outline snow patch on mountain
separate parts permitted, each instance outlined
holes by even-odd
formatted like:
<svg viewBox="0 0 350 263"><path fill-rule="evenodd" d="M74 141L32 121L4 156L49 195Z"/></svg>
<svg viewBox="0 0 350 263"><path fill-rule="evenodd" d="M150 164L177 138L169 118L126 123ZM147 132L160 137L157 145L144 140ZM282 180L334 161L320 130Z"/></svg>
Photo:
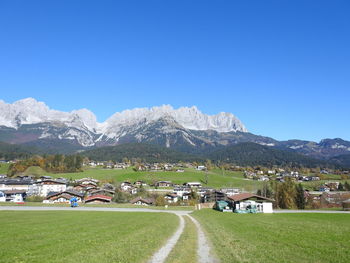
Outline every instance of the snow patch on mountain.
<svg viewBox="0 0 350 263"><path fill-rule="evenodd" d="M137 108L116 113L106 121L107 125L105 125L106 129L110 129L110 127L136 125L142 122L145 123L149 123L166 117L170 117L184 128L194 130L214 130L218 132L226 132L235 131L248 132L247 130L240 120L230 113L220 113L216 115L206 115L199 111L196 106L190 107L183 107L176 109L169 105L163 105L163 106L148 108Z"/></svg>

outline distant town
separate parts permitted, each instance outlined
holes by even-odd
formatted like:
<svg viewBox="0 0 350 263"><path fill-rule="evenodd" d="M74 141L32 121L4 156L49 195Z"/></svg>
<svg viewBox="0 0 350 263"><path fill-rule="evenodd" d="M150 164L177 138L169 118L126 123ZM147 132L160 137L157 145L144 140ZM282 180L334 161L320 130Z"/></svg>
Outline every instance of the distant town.
<svg viewBox="0 0 350 263"><path fill-rule="evenodd" d="M212 207L218 206L218 202L226 202L224 206L234 211L241 202L255 202L262 205L256 212L263 212L262 203L270 203L271 205L266 211L272 212L272 207L277 208L326 208L335 207L347 209L350 198L349 171L324 169L305 169L250 167L243 167L232 165L218 167L210 163L204 164L182 162L178 163L169 163L115 162L107 161L101 162L86 160L82 164L82 173L64 173L65 177L60 177L60 173L55 173L54 176L25 173L19 173L11 177L6 174L0 174L0 202L5 202L21 204L27 202L39 202L45 204L70 204L73 197L78 204L109 204L118 203L139 206L161 206L166 207L175 206ZM283 185L302 186L302 205L296 202L289 207L280 200L279 195L283 195L279 186ZM124 171L126 178L130 178L130 172L134 180L129 179L117 181L99 176L93 177L94 171L97 175L100 171L104 171L111 175L117 171L121 179ZM211 187L211 180L230 179L232 176L233 182L223 181L221 187ZM2 161L2 165L13 165L18 161ZM258 189L250 189L249 184L258 182ZM91 176L80 178L73 178L78 175L84 175L87 170ZM164 180L166 174L170 174L175 180ZM188 175L198 180L187 181ZM297 191L293 191L293 198L297 200ZM136 179L146 175L147 180ZM240 184L235 186L238 179Z"/></svg>

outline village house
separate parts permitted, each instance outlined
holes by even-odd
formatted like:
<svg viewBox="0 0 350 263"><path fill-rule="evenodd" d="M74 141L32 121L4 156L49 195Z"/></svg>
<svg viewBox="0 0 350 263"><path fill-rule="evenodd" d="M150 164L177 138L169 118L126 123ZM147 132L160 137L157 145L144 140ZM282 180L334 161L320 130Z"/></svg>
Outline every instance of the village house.
<svg viewBox="0 0 350 263"><path fill-rule="evenodd" d="M176 194L172 193L168 193L170 194L166 194L164 197L165 201L170 204L173 203L174 203L178 202L179 198Z"/></svg>
<svg viewBox="0 0 350 263"><path fill-rule="evenodd" d="M47 196L49 192L62 192L66 190L67 186L65 181L58 180L52 179L45 179L38 182L37 181L38 191L38 195L46 197Z"/></svg>
<svg viewBox="0 0 350 263"><path fill-rule="evenodd" d="M318 190L321 192L329 192L330 190L331 189L327 186L325 185L321 185L323 186L320 186Z"/></svg>
<svg viewBox="0 0 350 263"><path fill-rule="evenodd" d="M192 195L191 193L184 193L182 196L182 200L185 201L187 201L191 199Z"/></svg>
<svg viewBox="0 0 350 263"><path fill-rule="evenodd" d="M3 191L2 191L5 196L6 203L7 202L23 202L26 198L27 195L25 190L5 190Z"/></svg>
<svg viewBox="0 0 350 263"><path fill-rule="evenodd" d="M112 197L104 195L91 195L93 196L89 196L85 198L85 203L98 204L111 203Z"/></svg>
<svg viewBox="0 0 350 263"><path fill-rule="evenodd" d="M105 168L111 169L114 168L114 163L112 162L107 162L105 166Z"/></svg>
<svg viewBox="0 0 350 263"><path fill-rule="evenodd" d="M125 169L128 167L124 164L122 163L118 163L114 165L114 169L123 170L121 169Z"/></svg>
<svg viewBox="0 0 350 263"><path fill-rule="evenodd" d="M225 194L227 195L225 196L230 196L235 195L240 193L240 189L236 188L221 188L220 191Z"/></svg>
<svg viewBox="0 0 350 263"><path fill-rule="evenodd" d="M201 195L201 201L202 203L211 202L222 201L226 200L226 194L222 192L217 190L212 190L214 191L208 191Z"/></svg>
<svg viewBox="0 0 350 263"><path fill-rule="evenodd" d="M138 205L149 206L154 204L155 202L155 200L150 198L147 199L147 198L138 197L130 201L131 204Z"/></svg>
<svg viewBox="0 0 350 263"><path fill-rule="evenodd" d="M121 190L125 192L129 192L131 194L137 194L138 190L138 188L133 186L132 183L126 181L120 184L122 185L120 186Z"/></svg>
<svg viewBox="0 0 350 263"><path fill-rule="evenodd" d="M6 196L4 192L0 191L0 202L6 202Z"/></svg>
<svg viewBox="0 0 350 263"><path fill-rule="evenodd" d="M201 171L205 171L207 169L206 166L200 165L201 166L197 166L196 170Z"/></svg>
<svg viewBox="0 0 350 263"><path fill-rule="evenodd" d="M30 178L24 178L26 179L20 178L7 178L3 179L0 179L0 190L23 190L26 192L27 192L32 188L34 184L34 180L33 180Z"/></svg>
<svg viewBox="0 0 350 263"><path fill-rule="evenodd" d="M88 165L92 167L96 167L97 165L97 163L93 161L89 162Z"/></svg>
<svg viewBox="0 0 350 263"><path fill-rule="evenodd" d="M79 185L75 185L72 189L74 191L82 193L88 193L92 191L97 190L98 188L97 186L80 184ZM72 188L71 187L69 188L70 189Z"/></svg>
<svg viewBox="0 0 350 263"><path fill-rule="evenodd" d="M192 192L191 191L191 189L187 187L179 186L181 187L174 187L173 192L175 194L181 197L185 194Z"/></svg>
<svg viewBox="0 0 350 263"><path fill-rule="evenodd" d="M126 181L124 182L122 182L120 186L121 190L126 192L130 190L132 187L133 189L133 186L130 182Z"/></svg>
<svg viewBox="0 0 350 263"><path fill-rule="evenodd" d="M188 182L184 184L186 186L192 188L198 188L202 186L200 182Z"/></svg>
<svg viewBox="0 0 350 263"><path fill-rule="evenodd" d="M48 193L48 194L45 200L43 200L43 203L69 203L69 202L72 197L76 197L77 198L77 202L82 202L84 197L85 196L81 193L71 190L66 190L62 192L54 192Z"/></svg>
<svg viewBox="0 0 350 263"><path fill-rule="evenodd" d="M136 187L131 187L133 188L129 189L129 193L133 195L137 194L138 190L138 188Z"/></svg>
<svg viewBox="0 0 350 263"><path fill-rule="evenodd" d="M337 191L339 186L339 182L335 181L337 182L326 182L325 184L328 188L329 186L330 191Z"/></svg>
<svg viewBox="0 0 350 263"><path fill-rule="evenodd" d="M258 179L258 181L269 181L270 180L268 176L260 176Z"/></svg>
<svg viewBox="0 0 350 263"><path fill-rule="evenodd" d="M256 209L256 212L261 213L273 213L273 207L272 203L274 200L264 197L249 193L240 193L242 194L232 195L234 196L229 196L228 199L229 200L233 202L233 207L235 212L242 212L247 210L248 209Z"/></svg>
<svg viewBox="0 0 350 263"><path fill-rule="evenodd" d="M91 191L89 193L90 196L97 195L113 196L112 197L115 195L115 191L114 190L104 189L99 189Z"/></svg>
<svg viewBox="0 0 350 263"><path fill-rule="evenodd" d="M143 181L139 180L139 181L134 182L134 186L139 187L144 186L148 186L146 185L148 184Z"/></svg>
<svg viewBox="0 0 350 263"><path fill-rule="evenodd" d="M84 178L76 180L75 179L75 183L78 185L84 185L86 187L97 187L99 183L99 180L91 178Z"/></svg>
<svg viewBox="0 0 350 263"><path fill-rule="evenodd" d="M159 181L155 183L155 186L158 187L171 187L173 185L171 181Z"/></svg>

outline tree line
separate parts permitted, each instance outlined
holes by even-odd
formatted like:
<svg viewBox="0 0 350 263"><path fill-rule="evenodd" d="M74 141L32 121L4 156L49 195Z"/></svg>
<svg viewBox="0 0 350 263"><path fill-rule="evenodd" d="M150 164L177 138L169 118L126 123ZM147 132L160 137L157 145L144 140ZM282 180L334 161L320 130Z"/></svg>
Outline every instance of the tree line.
<svg viewBox="0 0 350 263"><path fill-rule="evenodd" d="M32 166L37 166L43 169L48 172L60 173L67 172L77 172L82 171L83 157L79 155L67 155L57 154L55 155L35 156L27 159L18 161L15 163L11 164L8 171L8 176L12 176L16 174L24 172L28 168Z"/></svg>

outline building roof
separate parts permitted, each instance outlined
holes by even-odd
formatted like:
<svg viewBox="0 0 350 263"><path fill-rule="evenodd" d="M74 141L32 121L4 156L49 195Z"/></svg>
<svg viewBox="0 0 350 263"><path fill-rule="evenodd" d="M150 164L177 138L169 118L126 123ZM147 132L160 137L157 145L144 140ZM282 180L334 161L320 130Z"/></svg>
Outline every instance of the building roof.
<svg viewBox="0 0 350 263"><path fill-rule="evenodd" d="M250 193L240 193L242 194L238 194L231 196L229 196L228 199L230 199L234 201L241 201L250 199L254 199L270 201L274 201L275 200L271 199L265 197Z"/></svg>
<svg viewBox="0 0 350 263"><path fill-rule="evenodd" d="M32 185L34 183L33 180L29 179L23 179L5 178L0 180L0 184L9 185Z"/></svg>
<svg viewBox="0 0 350 263"><path fill-rule="evenodd" d="M76 196L81 198L85 197L83 196L85 195L78 192L71 190L65 190L67 191L59 192L50 192L48 193L46 198L48 199L54 196L60 195L67 194L71 196Z"/></svg>
<svg viewBox="0 0 350 263"><path fill-rule="evenodd" d="M174 193L169 193L164 196L167 196L173 198L179 197L178 196L178 195Z"/></svg>
<svg viewBox="0 0 350 263"><path fill-rule="evenodd" d="M87 202L97 200L102 200L110 202L112 199L112 197L103 195L92 195L94 196L90 196L86 197L85 202Z"/></svg>
<svg viewBox="0 0 350 263"><path fill-rule="evenodd" d="M140 197L136 197L136 198L130 201L131 204L132 202L132 204L137 202L140 201L147 204L152 204L154 203L154 199L147 199Z"/></svg>
<svg viewBox="0 0 350 263"><path fill-rule="evenodd" d="M24 190L5 190L1 192L4 192L2 193L9 194L24 194L27 192Z"/></svg>
<svg viewBox="0 0 350 263"><path fill-rule="evenodd" d="M63 194L65 193L59 195L55 196L54 196L50 199L54 200L62 198L65 198L66 200L70 200L71 196L68 194Z"/></svg>
<svg viewBox="0 0 350 263"><path fill-rule="evenodd" d="M67 184L65 181L57 179L43 179L42 182L43 184L48 183L60 184L65 185Z"/></svg>
<svg viewBox="0 0 350 263"><path fill-rule="evenodd" d="M93 195L97 195L95 194L103 192L106 193L115 194L115 191L107 189L98 189L93 191L89 194Z"/></svg>

